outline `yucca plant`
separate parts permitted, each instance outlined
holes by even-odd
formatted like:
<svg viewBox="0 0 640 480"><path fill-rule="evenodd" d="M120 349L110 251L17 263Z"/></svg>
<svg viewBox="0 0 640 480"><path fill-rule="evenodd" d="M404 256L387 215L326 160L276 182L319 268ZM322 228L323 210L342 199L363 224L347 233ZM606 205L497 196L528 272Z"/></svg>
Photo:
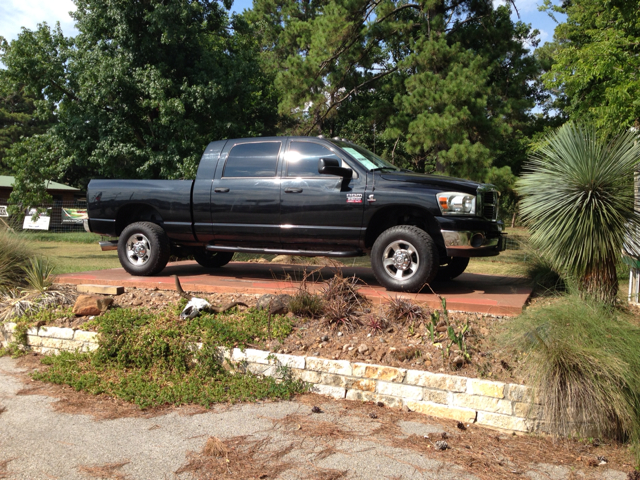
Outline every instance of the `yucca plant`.
<svg viewBox="0 0 640 480"><path fill-rule="evenodd" d="M616 270L624 247L635 254L640 252L640 238L635 233L640 231L640 215L634 211L633 175L640 158L640 146L636 132L626 132L610 140L599 135L593 126L568 123L547 136L525 165L525 172L516 184L521 197L521 211L524 222L531 232L530 242L556 271L574 280L580 293L611 304L615 302L618 289Z"/></svg>
<svg viewBox="0 0 640 480"><path fill-rule="evenodd" d="M34 256L29 259L28 265L24 266L23 270L25 274L25 279L30 289L38 292L43 293L49 289L53 283L54 278L53 275L54 268L47 260L37 256Z"/></svg>

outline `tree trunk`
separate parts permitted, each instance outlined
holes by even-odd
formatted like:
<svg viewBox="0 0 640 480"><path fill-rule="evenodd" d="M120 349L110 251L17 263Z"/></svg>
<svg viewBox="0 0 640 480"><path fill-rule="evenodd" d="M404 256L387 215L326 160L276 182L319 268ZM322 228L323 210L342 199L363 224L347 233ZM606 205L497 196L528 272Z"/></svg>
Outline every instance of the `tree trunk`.
<svg viewBox="0 0 640 480"><path fill-rule="evenodd" d="M592 264L584 276L579 281L579 289L580 293L583 298L590 298L612 305L616 302L619 284L617 279L616 262L616 258L610 257L601 262Z"/></svg>

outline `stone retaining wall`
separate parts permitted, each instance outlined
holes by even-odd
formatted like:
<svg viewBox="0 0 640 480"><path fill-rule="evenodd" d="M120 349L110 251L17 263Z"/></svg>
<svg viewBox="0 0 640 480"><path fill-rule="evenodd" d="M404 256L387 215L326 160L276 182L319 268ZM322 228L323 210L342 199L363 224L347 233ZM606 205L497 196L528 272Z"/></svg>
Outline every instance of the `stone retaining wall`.
<svg viewBox="0 0 640 480"><path fill-rule="evenodd" d="M414 370L353 362L273 353L254 349L228 349L220 347L221 357L252 373L268 376L281 376L285 366L295 378L312 384L311 391L338 399L381 402L390 407L405 407L424 414L513 431L526 432L538 430L539 426L536 417L538 406L531 403L532 393L530 388L520 385ZM94 351L97 347L97 333L67 328L41 327L29 329L27 333L28 345L31 350L43 354L56 354L61 351ZM0 343L5 346L14 339L15 323L0 324Z"/></svg>

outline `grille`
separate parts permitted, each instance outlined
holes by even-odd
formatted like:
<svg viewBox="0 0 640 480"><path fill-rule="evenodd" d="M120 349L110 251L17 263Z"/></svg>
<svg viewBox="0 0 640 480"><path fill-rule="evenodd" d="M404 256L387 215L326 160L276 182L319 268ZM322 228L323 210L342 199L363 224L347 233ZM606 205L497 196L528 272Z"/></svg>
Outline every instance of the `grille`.
<svg viewBox="0 0 640 480"><path fill-rule="evenodd" d="M497 220L498 212L498 192L494 191L487 191L482 193L482 205L483 217L493 221Z"/></svg>

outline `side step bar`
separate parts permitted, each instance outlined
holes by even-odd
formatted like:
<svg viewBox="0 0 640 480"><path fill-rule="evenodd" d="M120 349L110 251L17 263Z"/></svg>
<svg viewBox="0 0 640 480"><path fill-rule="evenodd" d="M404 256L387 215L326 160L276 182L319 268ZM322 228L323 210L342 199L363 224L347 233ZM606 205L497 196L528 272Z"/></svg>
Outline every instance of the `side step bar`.
<svg viewBox="0 0 640 480"><path fill-rule="evenodd" d="M305 256L313 257L315 256L338 257L352 257L363 256L364 254L361 250L341 251L319 251L297 250L258 248L230 247L225 246L210 245L205 248L210 251L231 252L245 253L264 254L286 255Z"/></svg>
<svg viewBox="0 0 640 480"><path fill-rule="evenodd" d="M101 241L100 240L99 245L102 251L104 251L117 250L118 246L118 242L116 241Z"/></svg>

